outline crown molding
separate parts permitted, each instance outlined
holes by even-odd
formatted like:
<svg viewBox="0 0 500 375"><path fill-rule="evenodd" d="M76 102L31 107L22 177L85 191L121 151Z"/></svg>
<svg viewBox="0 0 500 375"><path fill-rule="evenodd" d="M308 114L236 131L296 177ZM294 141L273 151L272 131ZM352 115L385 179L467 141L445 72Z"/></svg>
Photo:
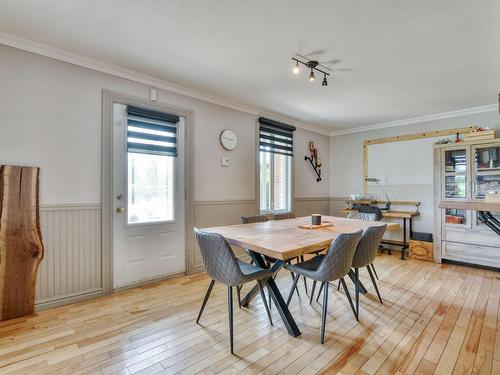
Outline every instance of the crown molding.
<svg viewBox="0 0 500 375"><path fill-rule="evenodd" d="M387 128L403 126L418 123L464 116L496 111L499 108L497 104L475 107L459 110L434 114L404 119L374 124L330 132L330 136L336 136L369 131Z"/></svg>
<svg viewBox="0 0 500 375"><path fill-rule="evenodd" d="M159 78L115 65L107 63L69 52L8 33L0 30L0 44L68 63L145 85L217 105L252 115L267 117L278 121L292 123L296 127L328 136L331 135L329 131L323 128L304 123L295 119L254 107L231 101L227 99L199 91Z"/></svg>
<svg viewBox="0 0 500 375"><path fill-rule="evenodd" d="M278 121L292 123L299 128L328 136L335 136L401 126L430 121L496 111L498 107L497 104L488 105L453 111L404 119L380 123L335 131L329 131L321 127L314 126L273 112L235 102L162 79L125 68L69 52L8 33L0 31L0 44L15 48L39 55L68 63L138 83L220 106L252 115L267 117Z"/></svg>

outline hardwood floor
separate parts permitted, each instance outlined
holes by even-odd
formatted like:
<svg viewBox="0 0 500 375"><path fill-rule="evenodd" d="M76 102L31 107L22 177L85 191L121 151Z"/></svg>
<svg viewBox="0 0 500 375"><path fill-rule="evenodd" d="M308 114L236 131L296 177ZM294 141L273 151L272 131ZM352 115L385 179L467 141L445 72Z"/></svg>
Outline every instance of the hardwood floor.
<svg viewBox="0 0 500 375"><path fill-rule="evenodd" d="M256 297L249 309L240 310L235 306L235 356L230 355L229 348L225 288L217 283L199 325L194 322L208 284L206 275L186 276L116 293L108 297L42 312L33 317L0 323L0 374L14 373L25 374L216 374L254 373L309 374L319 373L332 374L500 374L500 274L492 271L455 265L443 265L413 260L401 261L398 256L379 255L376 264L384 305L378 302L366 271L359 272L370 293L361 297L360 322L356 322L344 295L331 288L325 345L319 344L320 304L314 303L310 307L301 281L300 286L301 298L292 298L291 310L302 332L299 338L288 336L274 306L272 310L275 327L270 327L261 299ZM288 293L292 278L283 271L278 278L278 285L284 294Z"/></svg>

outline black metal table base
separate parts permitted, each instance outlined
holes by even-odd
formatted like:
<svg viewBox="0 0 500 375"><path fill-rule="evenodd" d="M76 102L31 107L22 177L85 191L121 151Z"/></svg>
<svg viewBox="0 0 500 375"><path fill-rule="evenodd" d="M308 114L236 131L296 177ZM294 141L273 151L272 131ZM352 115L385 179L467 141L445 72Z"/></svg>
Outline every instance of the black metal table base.
<svg viewBox="0 0 500 375"><path fill-rule="evenodd" d="M273 277L269 277L265 282L266 287L276 307L289 334L294 337L301 335L301 333L280 292ZM257 286L254 286L243 299L241 304L245 307L248 306L249 302L256 296L259 291ZM250 254L256 265L257 265L263 268L267 268L266 264L261 254L250 251ZM279 259L278 261L274 263L270 269L275 274L283 267L285 263Z"/></svg>
<svg viewBox="0 0 500 375"><path fill-rule="evenodd" d="M280 292L273 277L271 277L266 280L265 284L272 299L286 327L289 334L294 337L298 337L301 333L289 310L287 305ZM246 308L259 292L258 287L254 286L246 295L242 300L241 305ZM261 254L250 251L249 253L256 264L263 268L268 268ZM274 263L270 269L275 274L282 269L285 263L284 261L279 260ZM360 280L358 280L358 284L360 293L365 294L368 292ZM350 269L348 275L354 284L356 285L355 273Z"/></svg>

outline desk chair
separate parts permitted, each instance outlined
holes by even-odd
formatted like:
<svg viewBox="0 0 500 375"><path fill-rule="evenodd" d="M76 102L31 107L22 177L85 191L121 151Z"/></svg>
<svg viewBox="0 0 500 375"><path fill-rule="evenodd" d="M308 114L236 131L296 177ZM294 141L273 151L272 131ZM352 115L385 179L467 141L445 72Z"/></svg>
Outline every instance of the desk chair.
<svg viewBox="0 0 500 375"><path fill-rule="evenodd" d="M375 220L377 221L381 221L383 217L383 215L381 210L379 207L366 205L361 205L359 208L359 213L366 214L374 214L375 216Z"/></svg>
<svg viewBox="0 0 500 375"><path fill-rule="evenodd" d="M372 221L376 221L376 214L372 213L362 213L358 211L353 211L355 212L350 212L346 218L358 220Z"/></svg>

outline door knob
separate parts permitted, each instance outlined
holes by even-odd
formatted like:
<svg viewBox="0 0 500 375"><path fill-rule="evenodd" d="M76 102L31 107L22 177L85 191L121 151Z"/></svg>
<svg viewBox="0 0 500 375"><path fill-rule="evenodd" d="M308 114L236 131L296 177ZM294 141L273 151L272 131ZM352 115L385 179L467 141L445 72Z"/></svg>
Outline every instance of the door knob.
<svg viewBox="0 0 500 375"><path fill-rule="evenodd" d="M126 210L122 207L118 207L117 209L116 207L116 212L119 213L124 213L125 211Z"/></svg>

